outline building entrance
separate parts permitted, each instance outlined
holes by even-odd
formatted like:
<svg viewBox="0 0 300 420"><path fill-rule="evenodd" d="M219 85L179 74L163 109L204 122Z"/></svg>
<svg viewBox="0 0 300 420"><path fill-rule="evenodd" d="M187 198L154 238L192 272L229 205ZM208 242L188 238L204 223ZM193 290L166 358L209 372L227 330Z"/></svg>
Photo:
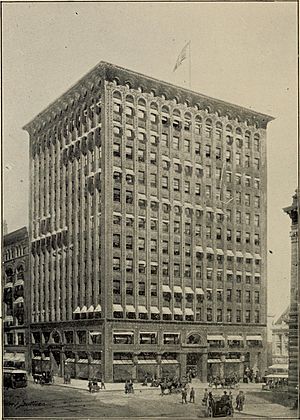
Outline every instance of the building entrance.
<svg viewBox="0 0 300 420"><path fill-rule="evenodd" d="M53 351L52 352L52 364L51 362L52 373L55 375L61 376L62 375L61 368L61 353L59 350L55 350Z"/></svg>
<svg viewBox="0 0 300 420"><path fill-rule="evenodd" d="M188 353L187 356L186 369L186 373L187 375L191 374L192 378L197 378L201 379L201 354L199 353Z"/></svg>

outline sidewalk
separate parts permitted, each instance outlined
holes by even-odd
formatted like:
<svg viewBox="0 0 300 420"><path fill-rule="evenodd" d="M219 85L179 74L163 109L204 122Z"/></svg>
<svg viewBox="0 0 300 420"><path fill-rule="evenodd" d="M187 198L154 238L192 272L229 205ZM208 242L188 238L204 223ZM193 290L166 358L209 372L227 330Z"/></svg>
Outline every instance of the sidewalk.
<svg viewBox="0 0 300 420"><path fill-rule="evenodd" d="M89 392L88 385L88 380L75 379L71 379L71 383L69 384L64 384L64 381L62 377L55 376L54 379L54 385L62 387L69 388L84 390L88 392ZM111 392L113 391L124 392L124 383L105 383L105 389L100 389L99 393L100 392ZM134 390L157 390L161 388L146 386L142 386L141 383L134 383ZM28 376L30 377L28 378L30 382L34 382L32 376ZM99 387L100 386L100 382L98 382Z"/></svg>
<svg viewBox="0 0 300 420"><path fill-rule="evenodd" d="M62 387L78 389L83 390L89 392L88 387L88 380L75 379L71 379L71 384L64 384L62 377L55 376L54 381L54 385ZM111 392L113 391L124 392L124 383L105 383L105 389L100 390L99 392ZM197 379L193 379L189 386L193 386L197 390L203 390L207 388L213 392L223 391L221 389L215 390L215 388L209 388L207 383L203 383ZM140 383L134 383L134 391L156 391L161 389L158 387L150 387L150 383L148 386L144 386ZM254 389L261 390L261 384L244 384L239 384L239 389L256 390ZM32 376L29 376L29 381L33 382Z"/></svg>

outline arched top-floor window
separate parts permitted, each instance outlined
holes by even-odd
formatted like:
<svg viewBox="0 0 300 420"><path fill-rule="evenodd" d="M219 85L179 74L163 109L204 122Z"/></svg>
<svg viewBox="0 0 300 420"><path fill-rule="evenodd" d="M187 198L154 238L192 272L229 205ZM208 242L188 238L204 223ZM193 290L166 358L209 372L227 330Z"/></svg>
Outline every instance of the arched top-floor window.
<svg viewBox="0 0 300 420"><path fill-rule="evenodd" d="M138 101L138 106L145 107L146 107L146 103L145 99L141 98L139 98Z"/></svg>
<svg viewBox="0 0 300 420"><path fill-rule="evenodd" d="M122 100L122 96L120 92L121 91L115 90L113 93L113 99L115 99Z"/></svg>
<svg viewBox="0 0 300 420"><path fill-rule="evenodd" d="M212 120L208 118L207 120L206 118L205 125L205 136L207 137L211 137L212 131Z"/></svg>

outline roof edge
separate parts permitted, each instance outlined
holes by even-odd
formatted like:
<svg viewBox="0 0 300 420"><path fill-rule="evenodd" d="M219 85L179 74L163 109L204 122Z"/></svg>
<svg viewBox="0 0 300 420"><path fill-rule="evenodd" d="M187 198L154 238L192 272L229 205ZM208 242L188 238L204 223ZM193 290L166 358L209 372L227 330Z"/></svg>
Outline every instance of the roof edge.
<svg viewBox="0 0 300 420"><path fill-rule="evenodd" d="M45 117L50 112L53 107L61 105L63 102L67 101L69 96L77 89L84 86L84 82L86 82L99 70L104 72L105 80L107 75L105 71L112 69L130 74L134 76L140 77L147 81L152 81L157 84L161 84L171 89L176 89L183 93L185 92L191 95L199 96L200 99L219 104L225 106L229 106L237 111L239 110L252 116L261 118L265 121L266 125L275 119L273 116L250 109L246 107L229 102L216 98L214 98L196 91L179 86L132 70L104 61L101 61L89 71L57 98L47 106L26 124L21 128L27 131L31 128L31 126L41 118Z"/></svg>

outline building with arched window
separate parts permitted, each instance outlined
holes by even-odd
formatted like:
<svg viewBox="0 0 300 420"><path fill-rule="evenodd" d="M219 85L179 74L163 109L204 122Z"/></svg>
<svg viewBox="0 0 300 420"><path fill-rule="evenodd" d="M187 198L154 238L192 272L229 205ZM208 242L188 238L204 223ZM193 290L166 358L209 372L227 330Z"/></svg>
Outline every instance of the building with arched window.
<svg viewBox="0 0 300 420"><path fill-rule="evenodd" d="M28 368L28 353L27 349L28 341L28 306L29 280L29 271L28 232L26 226L17 230L4 235L3 251L2 288L3 303L4 349L4 353L3 360L4 366L8 366L20 368Z"/></svg>
<svg viewBox="0 0 300 420"><path fill-rule="evenodd" d="M25 126L30 136L31 187L30 210L31 293L31 352L33 369L39 369L43 362L59 375L70 374L75 377L104 376L106 382L140 378L147 373L160 377L168 375L185 375L190 368L204 381L208 375L226 376L234 372L241 375L247 366L263 373L266 367L266 131L270 116L181 88L108 63L102 62Z"/></svg>

